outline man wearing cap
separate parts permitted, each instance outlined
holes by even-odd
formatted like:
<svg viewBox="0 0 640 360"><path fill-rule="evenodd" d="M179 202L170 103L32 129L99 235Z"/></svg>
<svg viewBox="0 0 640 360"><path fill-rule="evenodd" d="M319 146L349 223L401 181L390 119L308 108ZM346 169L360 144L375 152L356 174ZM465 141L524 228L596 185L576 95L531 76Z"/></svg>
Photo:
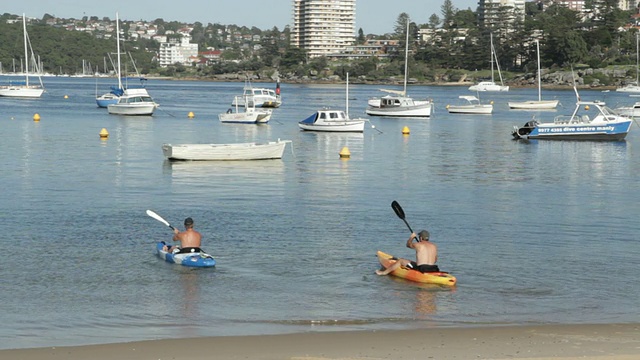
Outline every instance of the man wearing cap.
<svg viewBox="0 0 640 360"><path fill-rule="evenodd" d="M419 232L419 236L414 233L413 232L407 241L406 246L415 250L416 252L416 261L413 261L401 258L388 268L383 270L376 270L376 274L381 275L387 275L400 267L403 267L416 270L423 273L430 272L440 272L439 268L435 264L437 260L437 246L433 243L429 241L429 233L426 229ZM419 239L414 244L413 239Z"/></svg>
<svg viewBox="0 0 640 360"><path fill-rule="evenodd" d="M163 250L170 252L174 252L175 249L179 249L179 253L198 252L203 252L200 248L201 244L201 234L193 229L194 223L193 219L189 217L184 220L185 231L181 232L177 229L174 229L173 241L180 241L180 246L172 246Z"/></svg>

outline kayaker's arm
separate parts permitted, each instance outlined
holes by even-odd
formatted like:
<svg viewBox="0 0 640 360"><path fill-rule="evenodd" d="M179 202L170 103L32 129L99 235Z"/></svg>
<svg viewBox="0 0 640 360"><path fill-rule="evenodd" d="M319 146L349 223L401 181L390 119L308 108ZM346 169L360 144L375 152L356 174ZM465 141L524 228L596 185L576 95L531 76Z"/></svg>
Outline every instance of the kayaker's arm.
<svg viewBox="0 0 640 360"><path fill-rule="evenodd" d="M414 233L412 233L408 240L407 239L406 247L414 249L413 240L418 236Z"/></svg>
<svg viewBox="0 0 640 360"><path fill-rule="evenodd" d="M178 241L179 239L179 230L175 228L174 227L174 232L173 241Z"/></svg>

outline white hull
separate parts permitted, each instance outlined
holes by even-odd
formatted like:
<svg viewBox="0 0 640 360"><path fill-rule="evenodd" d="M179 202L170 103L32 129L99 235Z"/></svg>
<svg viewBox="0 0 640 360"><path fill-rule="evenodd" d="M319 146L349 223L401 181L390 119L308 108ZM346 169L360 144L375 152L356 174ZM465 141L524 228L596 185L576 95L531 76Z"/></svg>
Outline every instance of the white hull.
<svg viewBox="0 0 640 360"><path fill-rule="evenodd" d="M107 106L108 112L109 114L120 115L151 116L154 112L158 104L155 103L144 88L134 88L132 89L126 89L116 104L111 104Z"/></svg>
<svg viewBox="0 0 640 360"><path fill-rule="evenodd" d="M491 114L493 110L493 104L481 104L477 97L473 96L462 95L458 98L468 101L468 104L458 105L447 105L447 109L449 113L466 114L481 114L485 115L487 114Z"/></svg>
<svg viewBox="0 0 640 360"><path fill-rule="evenodd" d="M621 107L615 109L615 112L620 115L631 117L640 117L640 102L636 102L633 106Z"/></svg>
<svg viewBox="0 0 640 360"><path fill-rule="evenodd" d="M286 144L292 142L288 140L279 140L274 142L262 143L213 144L180 144L178 145L164 144L162 148L164 156L168 159L173 160L214 161L249 160L255 160L278 159L282 158Z"/></svg>
<svg viewBox="0 0 640 360"><path fill-rule="evenodd" d="M483 105L450 105L447 109L449 113L468 114L491 114L493 110L493 105L487 105L481 104Z"/></svg>
<svg viewBox="0 0 640 360"><path fill-rule="evenodd" d="M371 106L366 109L366 114L373 116L400 117L410 117L417 118L430 117L432 112L433 104L430 102L424 102L420 104L416 104L412 101L410 101L398 106L385 106L373 107Z"/></svg>
<svg viewBox="0 0 640 360"><path fill-rule="evenodd" d="M231 108L225 113L219 114L219 121L223 123L234 123L247 124L268 123L272 114L272 109L256 109L251 102L248 107L243 108L238 104L235 105L235 113ZM236 96L234 102L239 103L241 96Z"/></svg>
<svg viewBox="0 0 640 360"><path fill-rule="evenodd" d="M0 89L0 96L4 97L23 98L38 98L42 96L44 89L38 86L2 86Z"/></svg>
<svg viewBox="0 0 640 360"><path fill-rule="evenodd" d="M539 101L531 100L533 101L515 102L509 102L508 104L510 109L538 110L539 109L555 109L560 101L556 100L543 100Z"/></svg>
<svg viewBox="0 0 640 360"><path fill-rule="evenodd" d="M267 123L271 117L271 113L264 113L260 112L246 113L229 113L219 114L219 121L222 123L235 123L248 124Z"/></svg>
<svg viewBox="0 0 640 360"><path fill-rule="evenodd" d="M629 85L619 88L616 89L616 92L636 93L640 93L640 86L636 85Z"/></svg>
<svg viewBox="0 0 640 360"><path fill-rule="evenodd" d="M496 84L492 82L482 82L475 85L469 86L469 90L473 91L484 92L504 92L509 91L509 86L505 86Z"/></svg>
<svg viewBox="0 0 640 360"><path fill-rule="evenodd" d="M120 115L152 116L157 105L155 104L112 104L108 106L108 110L109 114Z"/></svg>
<svg viewBox="0 0 640 360"><path fill-rule="evenodd" d="M364 124L366 120L362 119L353 119L347 121L331 123L321 123L307 124L300 122L299 127L303 130L310 131L333 132L364 132Z"/></svg>

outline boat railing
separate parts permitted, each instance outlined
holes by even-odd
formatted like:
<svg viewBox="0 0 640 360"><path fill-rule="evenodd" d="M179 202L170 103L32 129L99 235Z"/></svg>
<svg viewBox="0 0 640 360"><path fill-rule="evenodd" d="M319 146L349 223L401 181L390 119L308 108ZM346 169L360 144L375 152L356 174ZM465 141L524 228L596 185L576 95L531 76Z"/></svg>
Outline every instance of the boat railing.
<svg viewBox="0 0 640 360"><path fill-rule="evenodd" d="M588 115L559 115L554 118L554 123L557 124L562 124L583 123L589 123L590 119Z"/></svg>

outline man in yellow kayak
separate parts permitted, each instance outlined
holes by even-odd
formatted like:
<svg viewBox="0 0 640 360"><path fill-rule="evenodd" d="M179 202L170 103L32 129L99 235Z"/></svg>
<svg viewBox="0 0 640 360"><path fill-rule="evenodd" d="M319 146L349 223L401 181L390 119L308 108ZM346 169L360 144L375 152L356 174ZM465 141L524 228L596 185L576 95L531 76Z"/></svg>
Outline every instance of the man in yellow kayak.
<svg viewBox="0 0 640 360"><path fill-rule="evenodd" d="M376 270L376 274L381 275L387 275L400 267L403 267L416 270L422 273L433 272L438 272L440 271L437 265L435 264L437 260L437 246L433 243L429 241L430 233L426 230L419 231L419 236L414 233L413 232L407 241L406 246L416 251L416 261L401 258L388 268L382 270ZM419 240L416 242L412 241L415 239Z"/></svg>

